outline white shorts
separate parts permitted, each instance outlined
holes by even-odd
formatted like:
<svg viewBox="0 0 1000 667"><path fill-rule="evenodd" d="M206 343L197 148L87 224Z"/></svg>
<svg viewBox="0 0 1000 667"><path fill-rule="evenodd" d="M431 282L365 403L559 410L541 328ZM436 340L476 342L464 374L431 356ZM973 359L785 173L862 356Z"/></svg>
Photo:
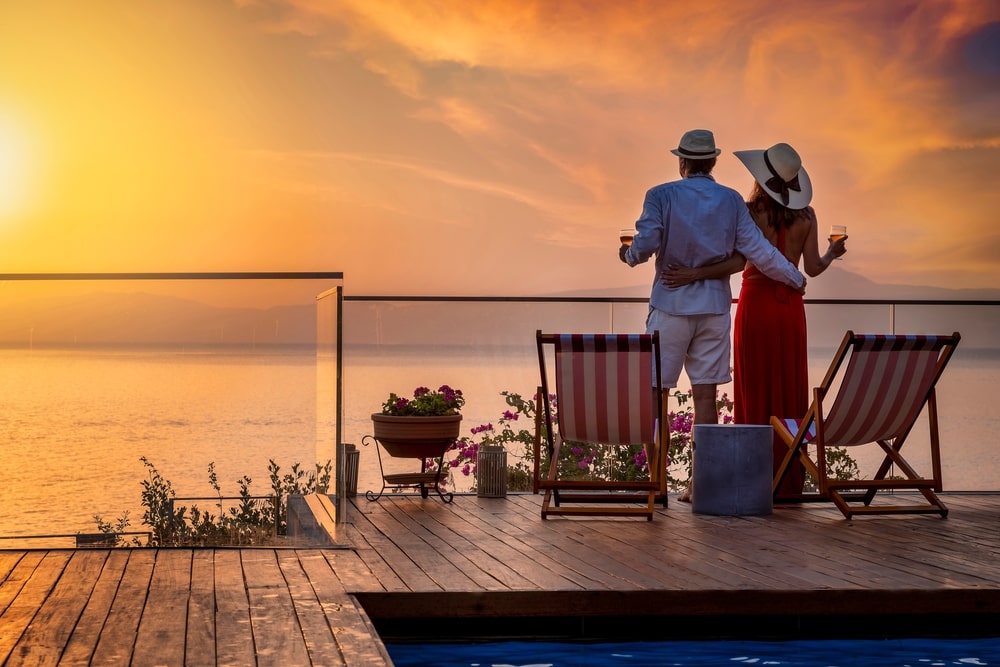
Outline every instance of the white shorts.
<svg viewBox="0 0 1000 667"><path fill-rule="evenodd" d="M651 307L645 332L659 331L661 354L661 381L663 388L676 388L682 368L685 370L692 385L711 384L724 384L732 381L730 364L731 352L731 318L729 313L714 315L672 315Z"/></svg>

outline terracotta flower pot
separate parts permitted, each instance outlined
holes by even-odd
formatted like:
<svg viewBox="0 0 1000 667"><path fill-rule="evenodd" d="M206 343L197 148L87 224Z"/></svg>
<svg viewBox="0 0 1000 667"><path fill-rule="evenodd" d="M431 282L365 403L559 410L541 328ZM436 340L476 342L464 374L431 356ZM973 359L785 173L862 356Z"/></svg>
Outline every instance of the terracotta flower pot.
<svg viewBox="0 0 1000 667"><path fill-rule="evenodd" d="M409 458L433 458L440 457L450 443L459 438L461 415L435 416L395 416L373 413L372 418L375 438L391 456Z"/></svg>

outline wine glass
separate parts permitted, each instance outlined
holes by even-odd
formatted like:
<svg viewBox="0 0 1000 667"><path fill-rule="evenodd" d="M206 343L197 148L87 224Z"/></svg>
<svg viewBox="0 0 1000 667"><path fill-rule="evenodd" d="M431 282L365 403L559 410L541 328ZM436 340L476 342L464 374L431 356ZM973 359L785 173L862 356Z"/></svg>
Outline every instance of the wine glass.
<svg viewBox="0 0 1000 667"><path fill-rule="evenodd" d="M634 229L628 228L630 229L620 229L620 242L624 245L631 246L634 238L635 233Z"/></svg>
<svg viewBox="0 0 1000 667"><path fill-rule="evenodd" d="M846 225L832 225L830 228L829 239L831 243L845 238L847 234L847 229ZM840 257L833 258L837 260L843 259Z"/></svg>

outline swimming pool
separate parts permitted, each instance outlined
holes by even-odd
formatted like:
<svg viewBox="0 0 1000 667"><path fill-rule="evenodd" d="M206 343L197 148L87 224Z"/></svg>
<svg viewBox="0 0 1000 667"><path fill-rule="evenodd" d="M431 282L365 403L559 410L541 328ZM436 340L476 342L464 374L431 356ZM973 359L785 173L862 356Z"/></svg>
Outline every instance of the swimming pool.
<svg viewBox="0 0 1000 667"><path fill-rule="evenodd" d="M942 639L905 638L901 639L837 639L770 641L742 640L705 641L567 642L501 641L452 643L405 643L387 642L386 647L396 667L717 667L721 665L789 667L887 667L1000 666L1000 638L974 638Z"/></svg>

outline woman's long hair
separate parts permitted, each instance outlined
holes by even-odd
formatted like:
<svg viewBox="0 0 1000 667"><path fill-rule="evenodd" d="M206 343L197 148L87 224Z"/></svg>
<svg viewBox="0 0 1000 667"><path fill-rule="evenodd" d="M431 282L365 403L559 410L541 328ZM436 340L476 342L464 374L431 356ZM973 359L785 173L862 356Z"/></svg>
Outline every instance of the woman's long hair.
<svg viewBox="0 0 1000 667"><path fill-rule="evenodd" d="M753 188L746 202L752 216L756 220L764 219L769 227L777 229L778 225L789 227L800 217L806 217L805 209L800 210L790 209L778 202L765 191L755 180Z"/></svg>

